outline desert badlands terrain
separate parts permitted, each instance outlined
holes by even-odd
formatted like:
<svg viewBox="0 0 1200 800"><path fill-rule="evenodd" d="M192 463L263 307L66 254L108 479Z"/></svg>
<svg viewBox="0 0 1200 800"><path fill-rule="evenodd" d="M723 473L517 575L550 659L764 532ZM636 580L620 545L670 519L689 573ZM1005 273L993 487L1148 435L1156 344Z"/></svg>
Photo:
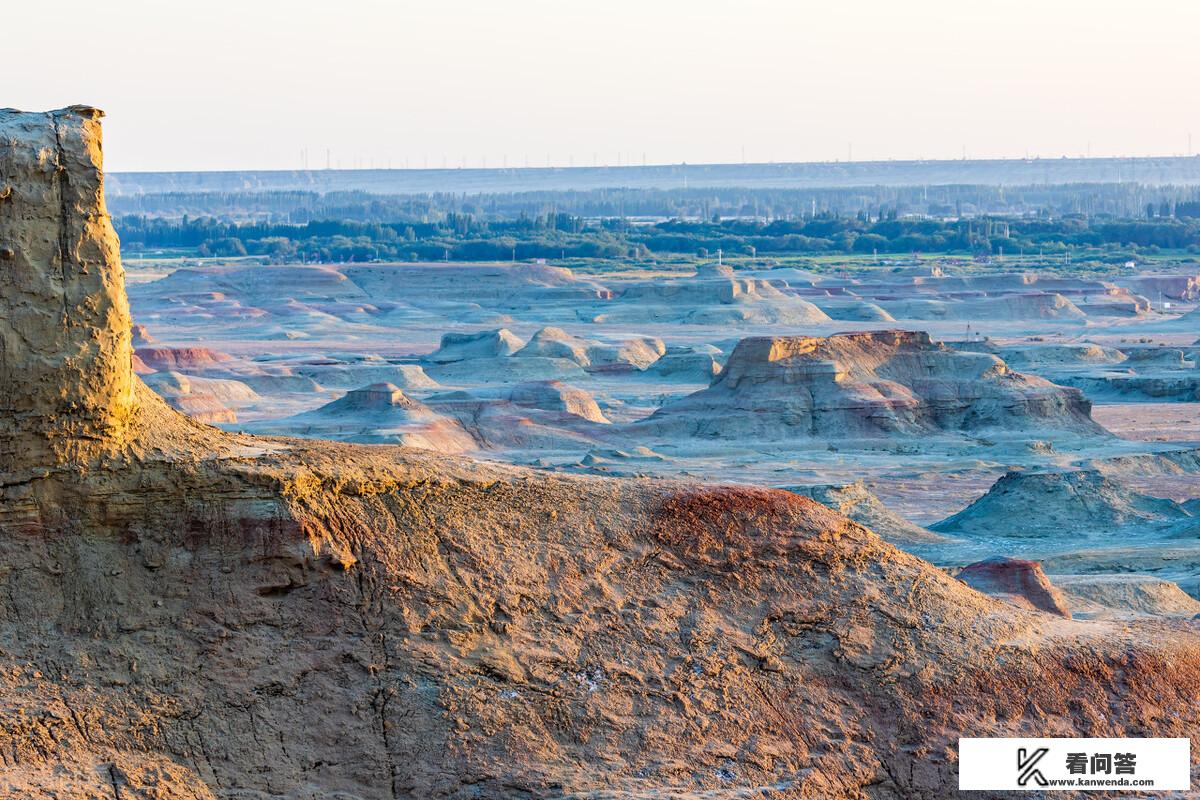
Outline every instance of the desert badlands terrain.
<svg viewBox="0 0 1200 800"><path fill-rule="evenodd" d="M104 204L99 111L78 107L42 114L0 111L0 797L344 800L409 797L680 797L933 798L954 794L958 736L1185 736L1200 734L1200 442L1146 425L1166 407L1186 421L1200 405L1195 276L1144 276L1118 283L1081 276L992 272L948 275L921 265L842 275L705 264L688 272L596 272L537 264L190 265L127 279Z"/></svg>
<svg viewBox="0 0 1200 800"><path fill-rule="evenodd" d="M175 409L230 431L404 446L536 467L556 473L687 479L794 490L851 485L907 527L948 531L934 540L895 542L947 569L997 554L1040 560L1053 576L1127 573L1125 581L1174 582L1186 593L1200 593L1199 518L1187 501L1200 497L1200 324L1200 267L1172 274L1124 272L1110 279L1050 267L1035 272L1006 270L1003 262L951 265L921 262L814 271L704 261L695 266L504 263L299 264L232 259L222 263L140 263L131 274L130 302L136 322L135 369ZM1172 525L1144 525L1112 506L1125 492L1175 503L1179 516ZM985 499L998 521L990 527L956 525L956 514ZM1032 488L1006 510L986 496L1015 482ZM1082 481L1096 470L1106 478L1100 496ZM1033 504L1045 520L1011 513ZM1132 613L1115 594L1111 615Z"/></svg>

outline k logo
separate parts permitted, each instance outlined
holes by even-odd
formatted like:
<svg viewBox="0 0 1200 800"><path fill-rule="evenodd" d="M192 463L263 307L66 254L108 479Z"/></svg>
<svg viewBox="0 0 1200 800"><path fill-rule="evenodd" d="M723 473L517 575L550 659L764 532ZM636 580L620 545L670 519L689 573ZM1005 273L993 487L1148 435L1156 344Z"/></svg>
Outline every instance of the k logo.
<svg viewBox="0 0 1200 800"><path fill-rule="evenodd" d="M1026 786L1030 779L1034 780L1038 786L1047 786L1048 782L1036 766L1048 752L1048 748L1043 747L1035 749L1031 753L1024 748L1019 748L1017 752L1018 785Z"/></svg>

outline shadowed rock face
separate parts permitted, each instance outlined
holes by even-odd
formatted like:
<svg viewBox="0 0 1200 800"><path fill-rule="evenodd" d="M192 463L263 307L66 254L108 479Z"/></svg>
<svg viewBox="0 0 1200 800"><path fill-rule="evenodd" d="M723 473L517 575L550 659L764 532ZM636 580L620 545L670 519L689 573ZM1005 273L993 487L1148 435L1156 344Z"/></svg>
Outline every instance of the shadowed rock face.
<svg viewBox="0 0 1200 800"><path fill-rule="evenodd" d="M931 530L961 536L1003 536L1007 537L1084 538L1095 535L1113 534L1132 527L1164 526L1186 520L1191 516L1181 505L1171 500L1139 494L1094 470L1017 471L1005 474L981 497L962 511L930 526Z"/></svg>
<svg viewBox="0 0 1200 800"><path fill-rule="evenodd" d="M1200 642L1189 623L1139 622L1119 627L1059 620L997 603L813 501L779 491L559 476L387 447L228 435L182 418L130 377L131 390L88 394L78 422L64 423L62 454L102 441L107 455L84 468L75 459L21 481L22 464L0 460L0 782L10 797L371 800L402 797L762 796L764 790L819 798L942 798L957 779L953 751L958 736L1014 735L1050 729L1061 734L1191 736L1200 724ZM34 414L53 418L78 378L29 340L20 341L34 368L6 360L5 388ZM3 284L4 308L54 318L63 296L21 288L54 286L56 264L37 261L20 284ZM5 233L31 242L59 222L25 186ZM128 321L114 311L93 320L77 341L126 343L124 356L92 360L128 371ZM112 255L89 274L112 309L124 308L119 264L112 236L99 245ZM79 114L27 115L14 151L40 147L46 124ZM82 139L67 139L67 169L98 176ZM22 452L30 431L12 423L0 428L0 453ZM95 421L119 412L129 419L122 437ZM393 389L384 386L376 398L392 409ZM83 216L101 213L97 195Z"/></svg>
<svg viewBox="0 0 1200 800"><path fill-rule="evenodd" d="M1086 435L1102 435L1104 430L1090 419L1090 405L1078 390L1057 386L1039 378L1011 372L1000 358L984 353L957 352L932 342L926 333L902 331L846 333L827 337L753 337L740 341L720 374L707 389L663 407L646 422L648 426L670 432L712 437L747 437L765 439L870 437L1035 428L1040 427Z"/></svg>
<svg viewBox="0 0 1200 800"><path fill-rule="evenodd" d="M0 460L19 468L37 469L52 463L89 457L123 442L135 408L130 323L116 238L103 203L99 111L83 106L44 114L29 114L0 109Z"/></svg>
<svg viewBox="0 0 1200 800"><path fill-rule="evenodd" d="M1069 618L1071 614L1063 593L1052 585L1038 562L1004 557L994 557L966 566L956 576L972 587L987 594L998 596L1015 603Z"/></svg>
<svg viewBox="0 0 1200 800"><path fill-rule="evenodd" d="M651 374L663 380L684 382L709 383L721 370L721 364L718 358L721 354L720 350L710 345L697 347L681 346L667 349L664 355L647 368Z"/></svg>

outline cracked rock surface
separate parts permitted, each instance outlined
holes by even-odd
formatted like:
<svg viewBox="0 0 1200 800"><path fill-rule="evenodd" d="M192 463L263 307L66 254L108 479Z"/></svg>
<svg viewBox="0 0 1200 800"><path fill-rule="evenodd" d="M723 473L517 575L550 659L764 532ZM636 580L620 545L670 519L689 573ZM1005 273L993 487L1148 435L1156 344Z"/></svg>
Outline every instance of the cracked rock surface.
<svg viewBox="0 0 1200 800"><path fill-rule="evenodd" d="M135 407L130 351L130 320L117 244L104 204L101 166L100 111L85 107L74 107L46 114L27 114L0 109L0 289L3 312L0 316L0 463L33 469L51 461L81 458L124 439Z"/></svg>

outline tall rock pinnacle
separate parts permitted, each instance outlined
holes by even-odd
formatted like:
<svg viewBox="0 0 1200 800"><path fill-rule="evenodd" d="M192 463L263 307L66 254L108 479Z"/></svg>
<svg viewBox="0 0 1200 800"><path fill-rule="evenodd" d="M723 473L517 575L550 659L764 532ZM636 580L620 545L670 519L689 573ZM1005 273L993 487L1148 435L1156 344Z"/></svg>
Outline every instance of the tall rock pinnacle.
<svg viewBox="0 0 1200 800"><path fill-rule="evenodd" d="M121 445L129 434L136 407L134 378L131 366L130 320L117 239L104 206L100 111L89 107L74 106L46 113L25 113L10 109L0 110L0 476L87 459Z"/></svg>

